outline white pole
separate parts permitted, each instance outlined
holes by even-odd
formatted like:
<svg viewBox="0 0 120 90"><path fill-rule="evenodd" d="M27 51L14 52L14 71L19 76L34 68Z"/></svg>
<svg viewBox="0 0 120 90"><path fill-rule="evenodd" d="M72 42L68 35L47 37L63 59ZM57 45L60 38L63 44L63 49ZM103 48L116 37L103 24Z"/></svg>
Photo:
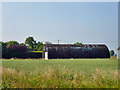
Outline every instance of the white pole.
<svg viewBox="0 0 120 90"><path fill-rule="evenodd" d="M45 60L48 60L48 52L45 52Z"/></svg>

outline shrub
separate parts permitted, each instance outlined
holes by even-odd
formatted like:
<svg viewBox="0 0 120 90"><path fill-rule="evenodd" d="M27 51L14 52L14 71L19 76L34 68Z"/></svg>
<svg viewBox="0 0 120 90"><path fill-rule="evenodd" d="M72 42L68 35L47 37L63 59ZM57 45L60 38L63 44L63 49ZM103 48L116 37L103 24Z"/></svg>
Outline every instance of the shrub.
<svg viewBox="0 0 120 90"><path fill-rule="evenodd" d="M27 50L27 46L25 45L10 45L6 47L12 50L10 51L17 52L23 52Z"/></svg>

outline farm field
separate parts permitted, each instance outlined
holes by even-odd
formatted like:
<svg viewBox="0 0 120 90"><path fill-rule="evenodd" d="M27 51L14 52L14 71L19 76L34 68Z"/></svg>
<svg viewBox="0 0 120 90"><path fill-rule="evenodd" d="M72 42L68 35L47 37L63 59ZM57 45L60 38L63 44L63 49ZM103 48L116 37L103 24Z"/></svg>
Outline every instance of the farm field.
<svg viewBox="0 0 120 90"><path fill-rule="evenodd" d="M27 60L21 59L3 59L2 62L2 87L4 88L8 87L6 88L118 88L118 60L116 59L55 59L45 60L25 59Z"/></svg>

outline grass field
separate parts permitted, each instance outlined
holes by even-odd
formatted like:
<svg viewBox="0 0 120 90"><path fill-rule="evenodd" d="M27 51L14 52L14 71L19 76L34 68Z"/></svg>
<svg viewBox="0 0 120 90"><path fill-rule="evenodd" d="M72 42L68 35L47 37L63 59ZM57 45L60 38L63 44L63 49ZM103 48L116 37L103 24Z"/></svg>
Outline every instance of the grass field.
<svg viewBox="0 0 120 90"><path fill-rule="evenodd" d="M118 60L116 59L59 59L41 60L29 60L20 59L22 60L16 59L10 60L4 59L6 60L2 60L2 87L5 88L5 87L10 88L117 88L118 86Z"/></svg>

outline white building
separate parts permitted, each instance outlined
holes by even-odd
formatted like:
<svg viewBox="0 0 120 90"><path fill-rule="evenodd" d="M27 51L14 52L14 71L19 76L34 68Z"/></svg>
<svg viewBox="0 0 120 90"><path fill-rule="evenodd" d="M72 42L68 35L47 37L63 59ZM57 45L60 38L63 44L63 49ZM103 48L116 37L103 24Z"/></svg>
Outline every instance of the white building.
<svg viewBox="0 0 120 90"><path fill-rule="evenodd" d="M117 54L117 59L120 59L120 47L116 50L118 51Z"/></svg>

